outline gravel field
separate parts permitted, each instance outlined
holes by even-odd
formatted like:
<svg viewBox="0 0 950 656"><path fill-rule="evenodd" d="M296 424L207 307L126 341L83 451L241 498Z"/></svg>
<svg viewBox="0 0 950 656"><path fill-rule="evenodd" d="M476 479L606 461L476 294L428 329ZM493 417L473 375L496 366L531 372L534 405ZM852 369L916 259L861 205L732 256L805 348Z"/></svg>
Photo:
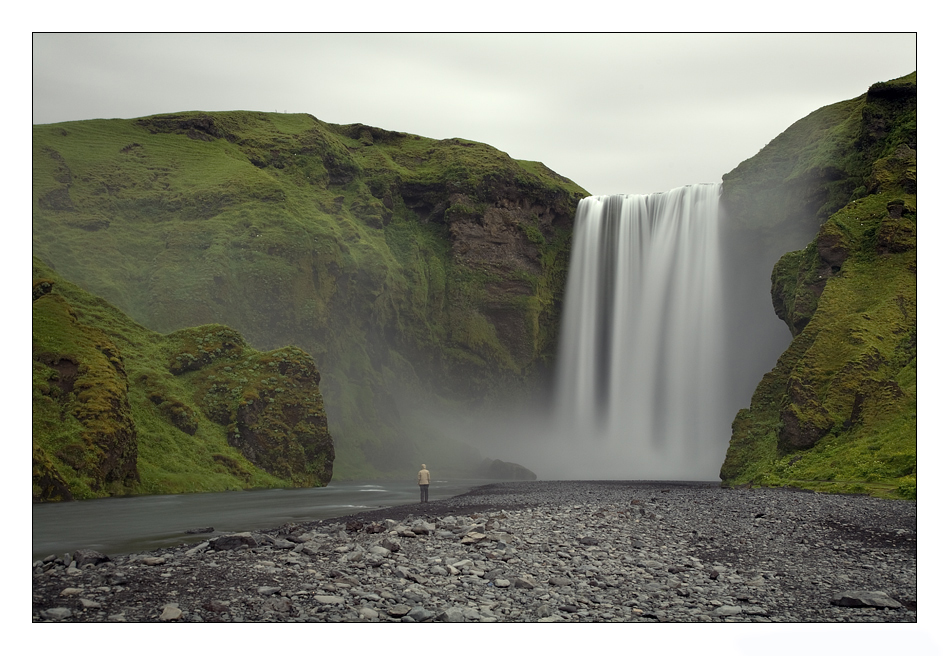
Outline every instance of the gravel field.
<svg viewBox="0 0 950 656"><path fill-rule="evenodd" d="M33 563L33 621L42 622L674 622L917 622L917 502L822 494L784 489L722 489L715 484L590 481L540 481L492 484L444 501L395 507L342 518L281 526L267 531L232 534L209 533L206 542L110 558L86 550L54 555Z"/></svg>

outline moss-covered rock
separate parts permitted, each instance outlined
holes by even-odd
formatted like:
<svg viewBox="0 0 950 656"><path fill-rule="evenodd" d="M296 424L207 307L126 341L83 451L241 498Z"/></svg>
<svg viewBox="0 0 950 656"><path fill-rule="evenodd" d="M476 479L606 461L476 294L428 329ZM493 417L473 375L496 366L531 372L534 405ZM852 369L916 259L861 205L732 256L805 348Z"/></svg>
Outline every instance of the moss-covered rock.
<svg viewBox="0 0 950 656"><path fill-rule="evenodd" d="M290 347L262 354L248 347L239 333L221 325L201 326L164 336L143 328L107 302L72 285L35 258L33 264L33 499L43 501L127 494L208 491L257 487L325 485L331 478L334 452L318 387L319 377L312 359L300 349ZM241 408L260 399L265 412L241 412Z"/></svg>
<svg viewBox="0 0 950 656"><path fill-rule="evenodd" d="M916 75L872 87L865 98L849 102L850 109L838 124L825 124L825 137L814 142L815 151L837 154L826 162L844 174L855 191L847 197L820 182L810 193L821 197L828 216L807 248L782 255L772 272L773 306L795 336L789 347L756 389L750 407L737 413L730 444L720 475L726 484L792 485L814 489L912 497L916 494ZM854 135L850 151L838 137L845 133ZM757 166L755 158L744 165L751 172ZM759 211L771 211L767 202Z"/></svg>
<svg viewBox="0 0 950 656"><path fill-rule="evenodd" d="M165 333L203 324L231 325L255 348L268 350L293 343L312 355L324 377L321 384L338 450L336 476L345 478L382 476L415 469L420 436L393 410L406 402L453 405L530 394L549 373L555 352L574 210L585 191L540 163L515 160L491 146L461 139L438 140L362 125L331 125L305 114L183 112L131 120L100 120L33 126L33 253L80 286L110 301L148 328ZM183 370L201 365L210 356L205 349L174 354Z"/></svg>

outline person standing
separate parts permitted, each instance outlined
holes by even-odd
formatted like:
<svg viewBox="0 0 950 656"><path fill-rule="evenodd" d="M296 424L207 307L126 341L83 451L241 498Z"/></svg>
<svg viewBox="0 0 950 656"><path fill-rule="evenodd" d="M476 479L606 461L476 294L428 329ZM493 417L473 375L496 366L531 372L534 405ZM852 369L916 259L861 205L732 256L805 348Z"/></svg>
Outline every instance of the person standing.
<svg viewBox="0 0 950 656"><path fill-rule="evenodd" d="M428 490L430 482L430 473L425 464L421 464L422 469L418 472L417 479L420 490L420 503L428 503Z"/></svg>

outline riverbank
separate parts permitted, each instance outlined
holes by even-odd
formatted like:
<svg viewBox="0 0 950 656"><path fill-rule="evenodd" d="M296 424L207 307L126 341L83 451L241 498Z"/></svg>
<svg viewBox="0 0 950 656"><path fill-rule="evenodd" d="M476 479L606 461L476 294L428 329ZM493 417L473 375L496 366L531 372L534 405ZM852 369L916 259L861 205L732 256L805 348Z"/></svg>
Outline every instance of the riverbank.
<svg viewBox="0 0 950 656"><path fill-rule="evenodd" d="M487 485L444 501L397 506L347 517L299 523L95 562L95 555L77 551L68 563L56 557L33 564L33 621L120 622L124 621L433 622L916 622L917 589L917 502L819 494L781 489L729 490L713 484L539 481Z"/></svg>

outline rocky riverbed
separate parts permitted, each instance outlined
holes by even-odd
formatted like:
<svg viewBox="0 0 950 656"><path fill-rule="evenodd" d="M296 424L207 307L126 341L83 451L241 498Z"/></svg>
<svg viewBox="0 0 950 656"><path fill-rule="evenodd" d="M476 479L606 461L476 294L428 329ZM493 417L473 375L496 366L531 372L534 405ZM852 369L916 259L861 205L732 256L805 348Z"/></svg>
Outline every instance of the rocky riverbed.
<svg viewBox="0 0 950 656"><path fill-rule="evenodd" d="M283 526L266 531L231 534L208 533L207 541L152 552L108 557L87 550L52 555L33 564L33 621L136 622L916 622L917 585L917 503L776 489L729 490L712 484L540 481L488 485L445 501L394 507L349 517Z"/></svg>

